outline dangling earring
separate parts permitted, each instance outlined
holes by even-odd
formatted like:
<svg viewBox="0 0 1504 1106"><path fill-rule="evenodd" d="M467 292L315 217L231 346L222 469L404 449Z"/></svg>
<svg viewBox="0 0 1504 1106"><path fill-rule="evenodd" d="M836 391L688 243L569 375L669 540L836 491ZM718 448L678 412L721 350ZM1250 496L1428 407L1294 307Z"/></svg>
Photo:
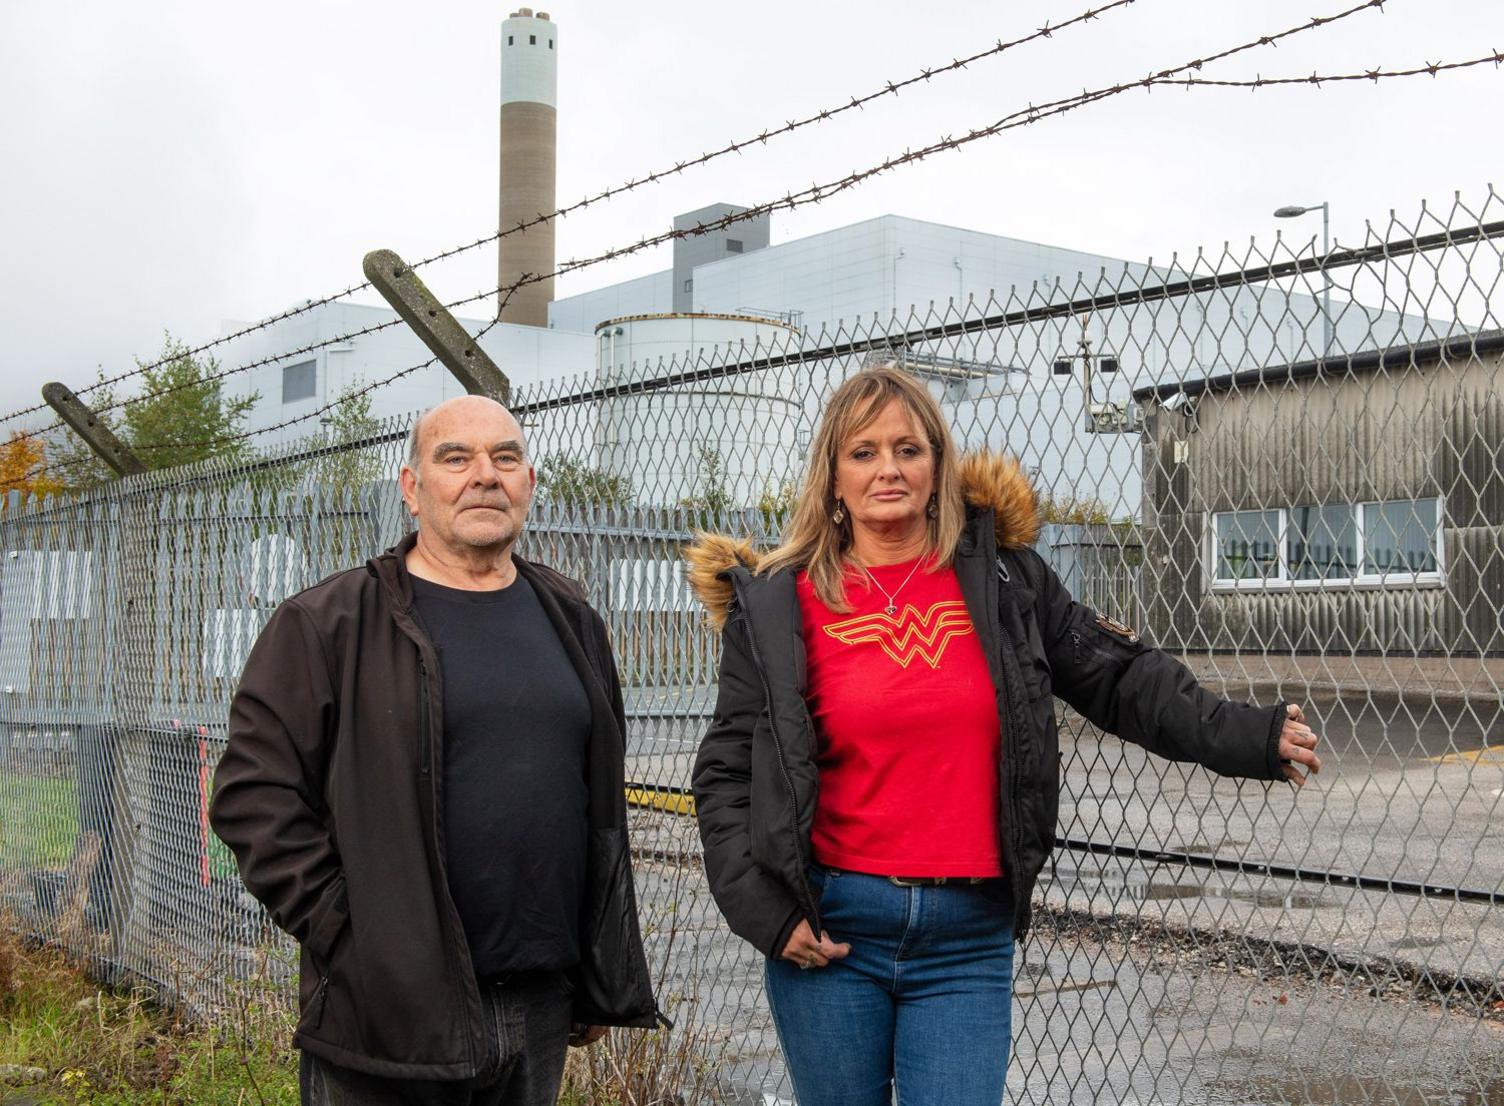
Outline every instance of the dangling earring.
<svg viewBox="0 0 1504 1106"><path fill-rule="evenodd" d="M838 526L844 522L845 518L844 503L838 499L837 506L830 516L832 523Z"/></svg>
<svg viewBox="0 0 1504 1106"><path fill-rule="evenodd" d="M927 517L932 520L938 517L939 512L938 507L937 496L933 493L928 503L926 510Z"/></svg>

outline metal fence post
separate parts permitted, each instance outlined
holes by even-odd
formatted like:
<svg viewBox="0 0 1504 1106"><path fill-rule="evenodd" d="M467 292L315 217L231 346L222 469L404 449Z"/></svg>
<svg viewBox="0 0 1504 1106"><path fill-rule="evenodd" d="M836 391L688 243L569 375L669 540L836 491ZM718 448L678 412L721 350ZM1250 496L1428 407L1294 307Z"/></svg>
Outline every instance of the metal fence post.
<svg viewBox="0 0 1504 1106"><path fill-rule="evenodd" d="M366 277L471 395L488 395L504 405L510 401L510 381L472 337L405 262L394 251L382 249L369 252L362 262Z"/></svg>

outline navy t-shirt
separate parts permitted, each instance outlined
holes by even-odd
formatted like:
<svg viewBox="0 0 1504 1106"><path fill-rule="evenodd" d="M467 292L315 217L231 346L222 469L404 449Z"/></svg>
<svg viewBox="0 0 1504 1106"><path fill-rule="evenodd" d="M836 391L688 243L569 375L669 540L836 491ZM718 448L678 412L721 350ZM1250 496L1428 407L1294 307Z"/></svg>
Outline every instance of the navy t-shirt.
<svg viewBox="0 0 1504 1106"><path fill-rule="evenodd" d="M464 926L477 976L481 978L519 971L568 969L579 963L579 917L586 865L587 807L586 757L592 717L585 690L532 586L520 574L508 588L492 591L467 591L413 578L416 608L438 651L443 685L444 796L443 813L448 885Z"/></svg>

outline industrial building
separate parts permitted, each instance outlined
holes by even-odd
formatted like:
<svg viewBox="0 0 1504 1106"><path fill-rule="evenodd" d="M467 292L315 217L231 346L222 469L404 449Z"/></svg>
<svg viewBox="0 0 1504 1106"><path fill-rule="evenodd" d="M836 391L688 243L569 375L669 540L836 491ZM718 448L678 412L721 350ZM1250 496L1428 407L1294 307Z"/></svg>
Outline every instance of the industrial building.
<svg viewBox="0 0 1504 1106"><path fill-rule="evenodd" d="M1504 456L1504 332L1493 331L1142 388L1134 396L1147 412L1142 454L1144 478L1142 608L1150 637L1172 648L1207 652L1264 651L1315 655L1486 656L1504 652Z"/></svg>
<svg viewBox="0 0 1504 1106"><path fill-rule="evenodd" d="M1008 450L1051 486L1068 486L1120 518L1136 517L1141 497L1137 414L1132 389L1314 357L1410 343L1429 337L1428 320L1347 303L1335 315L1303 284L1249 284L1178 297L1134 299L1135 292L1185 279L1182 268L1139 264L1029 240L889 215L775 244L768 214L721 202L679 215L668 269L555 300L550 272L556 267L552 221L540 221L554 206L560 30L547 13L521 7L500 28L499 320L461 319L487 351L525 396L547 385L555 393L768 354L860 341L873 356L889 353L931 381L963 445ZM640 504L676 504L695 497L710 458L727 495L744 504L783 487L797 470L824 393L863 359L849 355L785 369L727 376L626 398L601 400L555 416L535 437L540 451L566 450L580 463L630 478ZM376 417L411 412L458 393L458 386L404 326L369 330L396 315L382 308L326 304L228 345L224 363L268 362L235 380L242 394L259 394L247 429L278 427L332 404L344 391L412 370L370 394ZM1124 300L1097 310L983 329L942 341L906 340L916 328L1120 293ZM354 331L371 331L277 361L277 352L311 346ZM285 439L309 433L306 420L279 431Z"/></svg>

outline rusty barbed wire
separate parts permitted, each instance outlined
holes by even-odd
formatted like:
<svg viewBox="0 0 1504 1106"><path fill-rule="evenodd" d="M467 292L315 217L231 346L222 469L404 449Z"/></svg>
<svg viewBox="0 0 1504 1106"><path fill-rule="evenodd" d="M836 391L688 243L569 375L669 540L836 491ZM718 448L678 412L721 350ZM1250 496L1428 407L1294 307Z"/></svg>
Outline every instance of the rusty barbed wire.
<svg viewBox="0 0 1504 1106"><path fill-rule="evenodd" d="M545 275L526 274L516 283L445 305L451 309L493 294L508 294L523 286L581 270L592 265L630 255L668 241L701 235L779 210L790 210L807 202L817 202L888 170L924 160L936 153L946 151L1137 88L1167 83L1172 76L1263 46L1274 45L1285 38L1319 28L1368 10L1382 10L1385 0L1368 0L1329 16L1317 16L1285 30L1260 36L1237 46L1160 71L1141 79L1099 88L1011 113L987 127L975 129L959 139L947 137L917 151L909 151L834 182L818 185L691 228L673 229L582 260L571 259ZM398 325L401 320L393 320L211 375L207 380L217 380L347 340ZM103 412L193 386L185 384L106 405L98 410ZM27 436L40 436L63 425L58 420ZM467 249L500 238L499 233L471 244ZM429 263L445 255L436 255L411 267ZM1088 17L1084 14L1069 22L1076 23ZM141 373L154 366L142 366Z"/></svg>
<svg viewBox="0 0 1504 1106"><path fill-rule="evenodd" d="M819 124L932 78L965 69L969 65L1033 41L1051 38L1055 33L1094 20L1111 10L1133 4L1138 0L1112 0L1055 25L1048 23L1030 34L1008 41L998 40L993 46L943 65L926 68L906 79L888 82L874 90L831 108L826 108L716 149L608 188L548 213L541 213L514 226L437 253L411 264L413 270L458 256L628 192L658 182L720 158L772 140L809 126ZM371 288L370 281L361 281L338 292L310 300L253 324L181 352L178 356L195 356L244 336ZM124 381L171 363L176 357L161 359L95 382L77 391L81 396ZM46 409L47 405L41 402L0 417L0 424ZM369 328L322 344L330 344L372 332ZM314 345L281 356L286 357L320 348ZM269 362L263 361L245 368L253 368Z"/></svg>
<svg viewBox="0 0 1504 1106"><path fill-rule="evenodd" d="M1362 73L1230 80L1179 77L1187 71L1317 28L1366 10L1381 9L1386 0L1367 0L1332 16L1318 16L1283 31L1262 36L1225 50L1138 78L1021 109L959 137L948 136L922 148L897 155L868 168L690 228L674 229L583 259L571 259L545 275L526 274L511 285L499 286L445 305L452 308L499 294L509 296L521 287L635 253L667 241L702 235L776 210L787 210L822 201L884 172L1024 126L1127 92L1159 86L1260 88L1295 85L1315 86L1342 81L1396 79L1454 71L1483 65L1504 63L1504 54L1496 51L1462 62L1436 62L1398 70L1366 69ZM182 448L226 444L281 430L324 414L338 404L339 400L318 410L251 431L199 442L165 444L153 448ZM364 387L352 395L362 395L433 364L432 358ZM185 384L112 405L121 406L197 385ZM499 322L499 316L473 336L476 341ZM209 379L219 379L241 370L230 370ZM286 354L266 360L279 361L297 354ZM396 325L399 319L370 329Z"/></svg>

